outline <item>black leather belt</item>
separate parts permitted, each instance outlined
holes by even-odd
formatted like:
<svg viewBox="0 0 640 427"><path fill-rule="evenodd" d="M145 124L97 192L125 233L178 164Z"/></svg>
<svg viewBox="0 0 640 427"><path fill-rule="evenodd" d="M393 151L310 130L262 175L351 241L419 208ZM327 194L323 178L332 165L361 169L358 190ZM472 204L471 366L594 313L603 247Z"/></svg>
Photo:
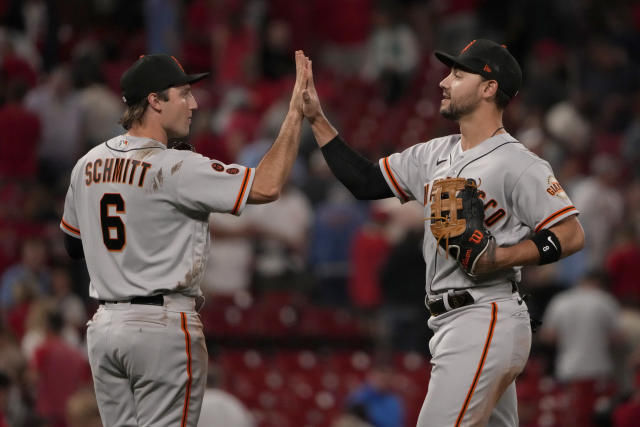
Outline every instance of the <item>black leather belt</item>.
<svg viewBox="0 0 640 427"><path fill-rule="evenodd" d="M164 306L164 300L163 295L155 295L153 296L139 297L135 297L130 300L117 301L113 301L99 300L99 304L112 303L127 303L145 305L149 305Z"/></svg>
<svg viewBox="0 0 640 427"><path fill-rule="evenodd" d="M442 298L434 300L427 301L427 306L433 317L444 313L448 311L445 305L444 298L447 298L451 310L473 304L475 301L473 297L466 291L456 294L445 294Z"/></svg>

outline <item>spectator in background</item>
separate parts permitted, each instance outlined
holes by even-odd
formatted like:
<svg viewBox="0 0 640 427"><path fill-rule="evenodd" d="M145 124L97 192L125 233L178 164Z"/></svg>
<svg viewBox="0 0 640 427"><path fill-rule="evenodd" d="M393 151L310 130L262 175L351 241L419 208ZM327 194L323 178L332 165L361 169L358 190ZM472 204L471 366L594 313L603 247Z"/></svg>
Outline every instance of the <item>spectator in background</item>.
<svg viewBox="0 0 640 427"><path fill-rule="evenodd" d="M640 175L638 178L630 182L626 187L625 200L625 211L629 224L634 228L636 236L640 236Z"/></svg>
<svg viewBox="0 0 640 427"><path fill-rule="evenodd" d="M366 414L364 414L362 408L358 407L348 407L332 422L331 427L373 427L371 423L368 422Z"/></svg>
<svg viewBox="0 0 640 427"><path fill-rule="evenodd" d="M42 135L38 153L40 163L39 170L42 181L54 184L72 168L82 149L82 112L81 105L72 85L70 71L67 66L58 66L48 77L45 83L36 87L27 94L24 103L27 109L35 113L40 119L42 126Z"/></svg>
<svg viewBox="0 0 640 427"><path fill-rule="evenodd" d="M405 416L402 401L398 394L392 390L393 378L393 371L390 366L378 363L374 365L369 373L365 382L351 393L347 398L347 405L352 408L360 408L368 421L375 427L394 427L403 426L405 422Z"/></svg>
<svg viewBox="0 0 640 427"><path fill-rule="evenodd" d="M404 235L392 246L387 260L380 271L380 280L382 288L384 304L381 311L383 341L392 348L400 350L406 350L423 351L425 339L430 333L426 321L428 312L424 304L424 292L425 262L422 254L423 224L419 223L407 230Z"/></svg>
<svg viewBox="0 0 640 427"><path fill-rule="evenodd" d="M229 147L234 155L234 161L252 167L256 167L279 133L280 125L287 112L288 104L284 102L284 98L280 98L269 107L262 116L258 125L257 137L245 144L236 144L233 148ZM291 182L297 186L303 182L306 174L305 166L298 157L294 162L290 177ZM231 145L231 141L227 140L227 146ZM243 129L238 131L244 132ZM244 128L246 126L238 126Z"/></svg>
<svg viewBox="0 0 640 427"><path fill-rule="evenodd" d="M546 309L539 339L557 346L556 371L556 379L565 382L586 379L610 379L613 372L613 364L611 355L612 345L618 337L618 317L621 309L614 298L603 289L608 283L608 279L602 272L591 272L586 276L572 289L560 293L553 297Z"/></svg>
<svg viewBox="0 0 640 427"><path fill-rule="evenodd" d="M21 350L29 363L33 360L36 350L46 341L49 328L49 317L52 312L60 312L53 299L47 299L41 298L34 301L29 308L26 318L26 323L25 332L21 340ZM63 326L60 335L64 338L68 345L83 351L85 350L81 343L80 334L78 330L65 323L63 318Z"/></svg>
<svg viewBox="0 0 640 427"><path fill-rule="evenodd" d="M397 6L388 10L380 9L373 13L373 22L375 27L370 34L362 75L365 80L381 82L383 97L388 104L393 104L404 96L420 58L420 54L417 39L412 29L400 19L401 10Z"/></svg>
<svg viewBox="0 0 640 427"><path fill-rule="evenodd" d="M611 292L621 301L625 301L640 303L640 239L637 232L632 224L628 224L619 230L614 237L614 245L608 253L605 260L605 266L608 274L611 279Z"/></svg>
<svg viewBox="0 0 640 427"><path fill-rule="evenodd" d="M624 402L614 409L613 413L611 427L634 427L638 425L638 420L640 420L640 373L636 372L634 376L634 389L629 399Z"/></svg>
<svg viewBox="0 0 640 427"><path fill-rule="evenodd" d="M571 197L576 207L580 212L580 221L585 231L586 239L584 251L587 257L587 269L601 269L604 265L605 258L612 241L615 231L622 221L624 212L624 200L618 186L619 168L616 159L606 154L599 154L593 160L591 166L593 176L588 177L576 186ZM602 219L606 213L606 222Z"/></svg>
<svg viewBox="0 0 640 427"><path fill-rule="evenodd" d="M147 44L146 52L150 54L163 53L177 56L178 52L180 39L180 21L182 1L176 0L144 0L144 5L143 9L144 13Z"/></svg>
<svg viewBox="0 0 640 427"><path fill-rule="evenodd" d="M0 372L2 372L9 376L9 379L12 383L17 384L24 373L26 366L26 361L15 338L6 327L3 323L0 323Z"/></svg>
<svg viewBox="0 0 640 427"><path fill-rule="evenodd" d="M40 134L40 122L38 116L24 108L22 104L27 88L26 83L21 79L10 81L6 90L6 103L0 106L0 153L0 180L4 179L28 181L37 175L37 153Z"/></svg>
<svg viewBox="0 0 640 427"><path fill-rule="evenodd" d="M236 150L240 147L228 147L227 141L214 131L212 124L213 114L212 110L199 108L195 113L192 124L190 142L194 147L196 152L211 159L215 159L227 164L233 163L236 159ZM235 148L235 150L229 148Z"/></svg>
<svg viewBox="0 0 640 427"><path fill-rule="evenodd" d="M37 83L38 76L36 70L41 58L38 56L36 48L27 40L16 33L12 33L0 26L0 85L3 82L12 82L19 79L23 81L28 88L34 87Z"/></svg>
<svg viewBox="0 0 640 427"><path fill-rule="evenodd" d="M333 186L326 200L319 204L316 209L312 227L309 266L316 279L316 285L317 301L326 304L332 304L346 306L349 302L347 287L349 271L349 251L353 237L366 219L366 215L362 205L355 201L342 185Z"/></svg>
<svg viewBox="0 0 640 427"><path fill-rule="evenodd" d="M231 394L219 388L220 379L219 378L222 373L218 367L210 365L208 370L207 383L207 387L205 391L200 416L197 427L252 427L256 425L252 415L242 403L241 401Z"/></svg>
<svg viewBox="0 0 640 427"><path fill-rule="evenodd" d="M4 324L0 322L0 371L7 376L10 385L9 389L5 391L6 406L0 408L0 412L4 409L4 414L10 426L15 427L25 423L29 415L30 409L25 398L26 397L20 387L23 383L27 365L25 358L16 342L15 337L5 328Z"/></svg>
<svg viewBox="0 0 640 427"><path fill-rule="evenodd" d="M31 237L24 240L21 247L21 259L19 263L10 267L5 271L0 280L0 307L5 310L11 309L16 303L16 294L22 292L21 288L28 287L31 294L38 295L46 295L50 293L51 287L51 277L49 269L46 264L47 260L47 253L44 241L40 238L36 237Z"/></svg>
<svg viewBox="0 0 640 427"><path fill-rule="evenodd" d="M308 172L302 187L302 189L308 197L314 209L327 198L331 188L339 183L329 168L320 150L317 149L310 152L308 160Z"/></svg>
<svg viewBox="0 0 640 427"><path fill-rule="evenodd" d="M385 225L389 219L388 213L381 209L380 204L372 203L369 210L369 219L356 233L351 244L350 257L351 268L348 287L352 306L364 310L377 308L383 301L379 275L381 269L386 263L390 248L390 243L385 232Z"/></svg>
<svg viewBox="0 0 640 427"><path fill-rule="evenodd" d="M245 19L244 2L234 2L229 7L224 21L218 22L219 25L212 28L212 39L213 59L217 81L224 89L236 86L249 85L256 79L255 67L258 44L254 30Z"/></svg>
<svg viewBox="0 0 640 427"><path fill-rule="evenodd" d="M205 295L227 294L232 295L237 292L248 292L252 281L253 265L253 229L247 215L236 216L213 213L209 217L209 227L212 240L215 244L210 245L208 259L202 283L202 288Z"/></svg>
<svg viewBox="0 0 640 427"><path fill-rule="evenodd" d="M623 134L621 150L622 158L630 169L633 175L636 179L640 179L640 168L632 166L640 164L640 91L636 91L634 99L635 103L634 108L635 115L626 129Z"/></svg>
<svg viewBox="0 0 640 427"><path fill-rule="evenodd" d="M100 64L96 54L90 54L86 53L75 60L73 64L73 73L76 86L78 90L78 101L82 117L82 134L84 145L83 150L87 150L121 133L122 129L118 123L124 109L124 102L106 86L104 77L100 68Z"/></svg>
<svg viewBox="0 0 640 427"><path fill-rule="evenodd" d="M67 427L103 427L100 416L95 394L91 387L85 387L72 394L67 401L66 412L66 421Z"/></svg>
<svg viewBox="0 0 640 427"><path fill-rule="evenodd" d="M10 427L8 421L7 417L8 405L8 397L11 384L10 380L8 376L4 374L4 372L0 371L0 427Z"/></svg>
<svg viewBox="0 0 640 427"><path fill-rule="evenodd" d="M63 315L56 311L48 312L46 335L45 341L36 348L33 359L31 360L29 377L36 390L36 412L50 423L50 427L65 427L65 412L68 399L82 386L89 384L90 380L90 374L88 362L82 353L68 344L61 335L64 325Z"/></svg>
<svg viewBox="0 0 640 427"><path fill-rule="evenodd" d="M260 53L260 61L262 69L262 76L267 79L272 80L277 80L290 74L290 70L295 67L290 54L292 50L291 29L288 23L282 20L271 20L266 23L265 33L262 38L263 42Z"/></svg>
<svg viewBox="0 0 640 427"><path fill-rule="evenodd" d="M295 288L301 285L308 252L309 233L313 219L313 213L309 202L305 194L288 182L282 190L278 203L249 206L244 214L251 223L255 245L255 279L254 284L259 291L263 291Z"/></svg>
<svg viewBox="0 0 640 427"><path fill-rule="evenodd" d="M557 41L550 38L537 41L533 47L532 54L527 65L527 84L524 93L525 98L530 106L538 113L545 111L565 99L567 94L567 81L568 77L567 62L567 55L564 47Z"/></svg>
<svg viewBox="0 0 640 427"><path fill-rule="evenodd" d="M621 394L628 394L633 391L634 387L638 384L635 377L638 370L640 358L640 302L632 299L626 299L621 301L621 312L619 318L619 322L621 334L624 340L622 350L616 353L616 375ZM640 380L640 376L636 379Z"/></svg>
<svg viewBox="0 0 640 427"><path fill-rule="evenodd" d="M80 297L72 292L72 281L70 273L67 267L63 265L57 265L52 268L51 275L52 298L54 303L62 314L66 326L80 331L84 327L87 320L87 313L84 303Z"/></svg>
<svg viewBox="0 0 640 427"><path fill-rule="evenodd" d="M614 346L621 341L619 325L620 307L613 297L602 289L608 284L607 277L602 272L592 272L579 282L574 289L562 292L553 297L545 312L539 338L542 341L556 346L555 376L563 385L568 395L572 410L564 415L564 422L573 423L568 425L591 426L590 421L598 394L610 386L614 376Z"/></svg>
<svg viewBox="0 0 640 427"><path fill-rule="evenodd" d="M585 113L586 105L585 94L581 92L575 91L567 97L550 108L546 113L544 119L544 123L547 130L552 137L561 143L564 149L574 153L585 153L592 142L592 127Z"/></svg>
<svg viewBox="0 0 640 427"><path fill-rule="evenodd" d="M315 16L330 16L332 19L322 19L315 22L317 34L322 40L321 46L323 51L323 64L334 73L345 76L353 76L361 66L365 54L366 42L371 26L371 14L374 4L374 0L323 0L315 3L316 9Z"/></svg>
<svg viewBox="0 0 640 427"><path fill-rule="evenodd" d="M586 102L593 110L594 118L602 118L608 114L607 108L611 107L610 100L615 97L622 96L627 96L638 89L638 83L637 72L630 60L629 55L622 46L615 42L613 38L604 37L599 34L594 34L587 40L583 50L579 50L579 61L578 66L580 67L579 80L580 87L586 97Z"/></svg>

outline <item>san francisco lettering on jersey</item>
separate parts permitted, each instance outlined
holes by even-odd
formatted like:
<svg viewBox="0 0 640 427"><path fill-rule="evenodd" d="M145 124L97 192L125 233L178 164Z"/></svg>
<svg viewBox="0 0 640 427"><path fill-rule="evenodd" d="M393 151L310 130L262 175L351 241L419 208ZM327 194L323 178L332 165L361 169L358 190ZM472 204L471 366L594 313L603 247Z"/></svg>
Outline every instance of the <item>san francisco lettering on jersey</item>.
<svg viewBox="0 0 640 427"><path fill-rule="evenodd" d="M99 158L92 162L88 162L85 167L85 184L88 186L92 184L105 183L120 183L132 185L137 182L138 187L143 187L147 171L152 165L149 163L131 159L108 157L110 158Z"/></svg>

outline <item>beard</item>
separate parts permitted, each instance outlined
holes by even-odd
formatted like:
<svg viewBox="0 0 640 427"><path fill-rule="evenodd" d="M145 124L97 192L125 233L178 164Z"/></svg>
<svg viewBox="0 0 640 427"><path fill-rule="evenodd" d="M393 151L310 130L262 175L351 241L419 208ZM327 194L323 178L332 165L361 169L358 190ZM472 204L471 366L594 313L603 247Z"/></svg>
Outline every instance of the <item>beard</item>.
<svg viewBox="0 0 640 427"><path fill-rule="evenodd" d="M473 112L477 107L479 103L479 100L472 99L468 98L455 102L450 97L449 101L449 105L446 107L441 107L440 114L445 118L454 121L459 121L463 117Z"/></svg>

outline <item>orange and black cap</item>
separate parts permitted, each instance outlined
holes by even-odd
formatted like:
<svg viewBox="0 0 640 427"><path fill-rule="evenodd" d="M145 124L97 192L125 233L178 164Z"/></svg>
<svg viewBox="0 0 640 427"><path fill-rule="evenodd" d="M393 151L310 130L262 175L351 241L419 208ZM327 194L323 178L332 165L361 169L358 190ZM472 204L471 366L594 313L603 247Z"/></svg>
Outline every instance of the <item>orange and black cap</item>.
<svg viewBox="0 0 640 427"><path fill-rule="evenodd" d="M522 72L518 63L505 46L486 39L476 39L467 44L457 56L452 55L439 51L435 51L435 56L447 66L459 68L465 71L480 75L489 80L496 80L498 83L498 88L510 98L515 97L522 84Z"/></svg>
<svg viewBox="0 0 640 427"><path fill-rule="evenodd" d="M154 54L150 55L143 55L129 68L123 73L120 82L124 102L130 106L144 98L150 93L159 92L171 87L194 83L201 80L210 74L208 73L186 74L182 66L176 58L172 56L164 54Z"/></svg>

